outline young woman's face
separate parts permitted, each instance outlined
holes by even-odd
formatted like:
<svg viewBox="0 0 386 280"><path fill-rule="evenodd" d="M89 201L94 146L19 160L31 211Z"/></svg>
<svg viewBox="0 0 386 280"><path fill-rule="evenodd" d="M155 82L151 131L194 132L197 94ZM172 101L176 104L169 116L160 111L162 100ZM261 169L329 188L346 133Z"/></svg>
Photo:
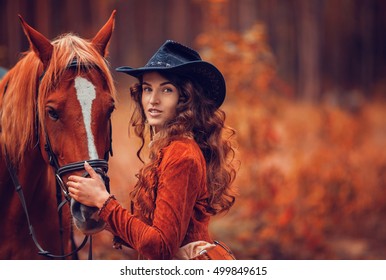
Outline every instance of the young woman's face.
<svg viewBox="0 0 386 280"><path fill-rule="evenodd" d="M154 129L157 133L164 125L168 121L172 120L176 115L176 108L179 98L179 92L177 88L168 80L162 76L157 72L148 72L143 75L142 90L142 105L148 122Z"/></svg>

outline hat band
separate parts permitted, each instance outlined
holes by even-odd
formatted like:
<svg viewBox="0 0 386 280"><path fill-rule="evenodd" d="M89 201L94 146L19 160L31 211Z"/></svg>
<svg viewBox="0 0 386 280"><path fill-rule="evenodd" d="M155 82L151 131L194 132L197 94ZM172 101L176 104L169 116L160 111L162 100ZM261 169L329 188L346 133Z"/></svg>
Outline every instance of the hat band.
<svg viewBox="0 0 386 280"><path fill-rule="evenodd" d="M153 61L149 62L149 63L144 66L146 67L171 67L172 65L168 63L160 61Z"/></svg>

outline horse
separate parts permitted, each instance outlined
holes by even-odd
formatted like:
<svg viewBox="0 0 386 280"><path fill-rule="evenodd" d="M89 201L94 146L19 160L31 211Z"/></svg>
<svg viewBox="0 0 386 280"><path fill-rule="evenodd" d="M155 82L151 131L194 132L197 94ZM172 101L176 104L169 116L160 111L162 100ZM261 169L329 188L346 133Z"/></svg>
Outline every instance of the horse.
<svg viewBox="0 0 386 280"><path fill-rule="evenodd" d="M116 90L107 59L109 44L115 25L115 9L108 20L92 39L88 40L72 33L63 34L51 41L19 17L23 30L31 47L7 73L0 82L0 251L0 259L41 259L54 258L65 259L76 258L79 248L74 240L74 230L79 230L85 235L84 244L88 237L104 229L106 224L98 218L98 209L80 204L69 196L66 183L71 174L89 176L84 169L84 161L88 161L104 180L108 187L108 160L112 153L111 115L115 107L116 97Z"/></svg>

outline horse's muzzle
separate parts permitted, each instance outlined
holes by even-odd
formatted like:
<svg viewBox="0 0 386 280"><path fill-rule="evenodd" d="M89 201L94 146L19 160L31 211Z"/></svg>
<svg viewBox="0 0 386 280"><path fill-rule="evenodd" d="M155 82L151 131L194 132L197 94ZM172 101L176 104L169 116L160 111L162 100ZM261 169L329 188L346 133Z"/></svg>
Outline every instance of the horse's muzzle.
<svg viewBox="0 0 386 280"><path fill-rule="evenodd" d="M81 170L84 170L84 161L79 161L81 162L76 162L65 165L57 169L56 174L55 174L57 182L61 188L67 201L70 202L70 206L72 217L73 215L75 226L85 234L93 234L99 232L105 228L105 222L99 219L98 214L97 215L99 209L95 207L90 207L82 204L71 198L69 194L68 187L64 182L62 178L64 174ZM110 192L109 182L109 178L107 175L108 167L108 163L106 160L96 159L91 160L86 160L90 165L101 177L105 184L107 191ZM85 177L90 177L89 172L84 172L82 176Z"/></svg>

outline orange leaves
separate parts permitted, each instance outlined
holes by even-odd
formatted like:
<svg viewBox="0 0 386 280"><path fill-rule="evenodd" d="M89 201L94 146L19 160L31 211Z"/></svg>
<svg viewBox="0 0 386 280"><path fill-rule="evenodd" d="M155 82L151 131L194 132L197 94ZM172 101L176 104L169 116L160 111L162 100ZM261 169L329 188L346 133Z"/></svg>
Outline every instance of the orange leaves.
<svg viewBox="0 0 386 280"><path fill-rule="evenodd" d="M228 100L236 100L245 98L249 96L258 100L260 96L271 92L272 84L276 78L276 64L274 56L266 40L266 32L264 24L257 24L243 34L239 34L228 30L219 32L216 29L216 34L213 32L203 33L197 37L196 43L201 52L203 58L216 65L222 72L226 79Z"/></svg>
<svg viewBox="0 0 386 280"><path fill-rule="evenodd" d="M237 154L242 164L235 182L240 194L234 207L227 216L219 218L212 227L215 237L226 241L235 251L239 259L307 259L340 258L339 247L329 240L333 238L352 240L360 235L366 242L366 248L376 238L383 238L377 233L386 212L386 148L386 115L385 104L359 104L354 111L324 103L317 105L299 103L286 99L293 90L284 85L276 75L275 60L266 40L264 25L257 24L242 35L227 31L220 34L204 33L197 39L197 44L202 47L204 57L220 68L227 81L227 98L223 108L227 114L227 123L236 129L239 149ZM346 254L345 258L357 258L359 254L351 255ZM384 253L378 257L386 257Z"/></svg>
<svg viewBox="0 0 386 280"><path fill-rule="evenodd" d="M354 114L339 108L326 105L310 105L281 100L275 103L266 103L270 110L263 110L258 105L254 111L248 103L239 102L238 106L250 107L250 114L245 113L236 107L226 107L230 121L234 124L239 135L239 154L241 166L236 182L240 192L235 208L231 210L228 217L224 217L222 226L227 223L227 219L231 219L233 232L228 234L229 242L242 247L238 252L240 258L255 259L298 259L339 258L341 254L336 243L330 241L331 237L355 242L355 238L361 237L367 249L374 240L384 240L381 233L386 230L382 222L386 213L386 148L386 111L385 105L375 104L363 105L361 111ZM386 257L378 250L373 254L363 251L362 255L345 253L344 258ZM249 233L241 232L248 228Z"/></svg>

